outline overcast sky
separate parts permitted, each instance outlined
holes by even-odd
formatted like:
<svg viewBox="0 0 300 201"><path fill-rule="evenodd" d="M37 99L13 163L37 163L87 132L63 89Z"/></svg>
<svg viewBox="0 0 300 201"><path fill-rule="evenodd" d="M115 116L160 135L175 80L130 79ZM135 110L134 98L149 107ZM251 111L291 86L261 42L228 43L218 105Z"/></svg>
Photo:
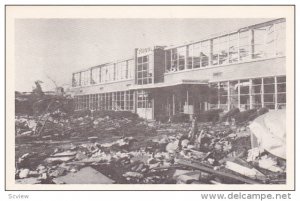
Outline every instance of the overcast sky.
<svg viewBox="0 0 300 201"><path fill-rule="evenodd" d="M15 49L16 69L15 82L17 91L31 91L35 80L39 80L43 81L42 88L45 90L53 90L55 86L48 77L54 80L60 86L68 84L70 85L72 72L76 71L108 62L125 58L133 57L134 48L139 48L148 47L156 45L167 45L178 44L190 41L195 41L212 34L239 28L268 20L269 19L19 19L15 21Z"/></svg>

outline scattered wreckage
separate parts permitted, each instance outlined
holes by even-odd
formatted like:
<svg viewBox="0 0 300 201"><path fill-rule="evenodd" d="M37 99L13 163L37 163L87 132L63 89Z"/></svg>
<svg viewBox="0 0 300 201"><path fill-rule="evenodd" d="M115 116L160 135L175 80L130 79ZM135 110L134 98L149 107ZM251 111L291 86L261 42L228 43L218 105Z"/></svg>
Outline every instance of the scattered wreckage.
<svg viewBox="0 0 300 201"><path fill-rule="evenodd" d="M218 122L202 122L184 123L164 123L143 120L129 113L115 112L106 113L101 115L93 113L71 117L58 110L51 113L45 114L36 118L26 116L16 117L16 169L15 173L16 183L45 184L180 184L280 184L286 183L285 130L285 110L268 112L260 110L247 112L231 111L222 116Z"/></svg>

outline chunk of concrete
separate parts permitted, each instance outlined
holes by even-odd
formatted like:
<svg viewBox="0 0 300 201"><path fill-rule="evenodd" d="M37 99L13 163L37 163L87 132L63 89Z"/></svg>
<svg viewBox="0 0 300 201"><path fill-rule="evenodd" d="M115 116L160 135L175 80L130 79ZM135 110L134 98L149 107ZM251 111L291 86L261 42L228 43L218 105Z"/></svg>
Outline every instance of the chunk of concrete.
<svg viewBox="0 0 300 201"><path fill-rule="evenodd" d="M60 183L69 184L113 184L114 182L113 180L107 177L93 168L91 167L87 167L83 168L79 171L75 173L70 173L65 176L59 177L53 180L56 183L62 184Z"/></svg>

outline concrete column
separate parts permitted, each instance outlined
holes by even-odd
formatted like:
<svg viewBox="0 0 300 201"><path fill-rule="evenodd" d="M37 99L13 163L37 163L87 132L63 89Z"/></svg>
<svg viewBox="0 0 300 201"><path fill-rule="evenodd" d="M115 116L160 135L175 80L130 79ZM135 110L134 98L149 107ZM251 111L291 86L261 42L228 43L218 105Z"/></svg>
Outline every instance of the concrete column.
<svg viewBox="0 0 300 201"><path fill-rule="evenodd" d="M248 100L250 100L249 105L250 103L250 109L253 109L253 102L252 89L252 79L250 79L249 91L249 95L250 99Z"/></svg>
<svg viewBox="0 0 300 201"><path fill-rule="evenodd" d="M134 113L137 113L137 91L135 91L137 90L133 91L133 107Z"/></svg>
<svg viewBox="0 0 300 201"><path fill-rule="evenodd" d="M154 119L154 115L155 113L154 114L155 104L154 106L155 102L154 97L152 97L152 119Z"/></svg>
<svg viewBox="0 0 300 201"><path fill-rule="evenodd" d="M123 99L124 103L124 110L127 110L127 91L122 92L125 94L123 94L124 96L124 101Z"/></svg>
<svg viewBox="0 0 300 201"><path fill-rule="evenodd" d="M172 95L173 101L172 100L173 106L172 110L173 108L173 115L175 115L175 96L174 91Z"/></svg>

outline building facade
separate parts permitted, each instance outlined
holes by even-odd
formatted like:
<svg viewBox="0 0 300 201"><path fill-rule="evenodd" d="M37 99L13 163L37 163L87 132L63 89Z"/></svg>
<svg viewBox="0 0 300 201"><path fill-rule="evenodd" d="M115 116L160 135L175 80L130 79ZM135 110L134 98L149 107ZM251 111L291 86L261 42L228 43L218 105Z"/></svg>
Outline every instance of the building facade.
<svg viewBox="0 0 300 201"><path fill-rule="evenodd" d="M238 30L210 37L197 42L168 47L157 46L148 48L138 48L134 50L134 56L128 59L99 65L82 71L73 73L72 82L72 89L75 100L75 110L125 110L134 112L147 119L154 119L161 115L170 116L179 113L194 114L204 110L221 108L225 111L235 108L242 110L265 107L274 110L285 108L286 104L286 65L285 50L286 38L285 19L278 19L242 28Z"/></svg>

